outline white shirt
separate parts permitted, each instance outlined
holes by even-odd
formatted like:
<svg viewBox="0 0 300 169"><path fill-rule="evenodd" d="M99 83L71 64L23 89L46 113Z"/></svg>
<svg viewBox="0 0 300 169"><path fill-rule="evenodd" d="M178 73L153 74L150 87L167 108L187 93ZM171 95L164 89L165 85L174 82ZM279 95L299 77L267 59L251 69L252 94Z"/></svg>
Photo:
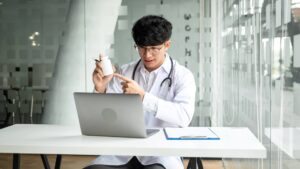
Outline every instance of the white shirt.
<svg viewBox="0 0 300 169"><path fill-rule="evenodd" d="M145 95L143 101L143 110L144 110L146 126L149 128L180 127L184 127L188 126L192 119L194 112L195 93L196 91L195 81L192 73L187 69L174 60L173 61L173 71L171 75L172 83L171 87L168 87L169 83L169 80L165 81L160 87L162 81L167 77L171 69L171 63L169 55L167 53L163 64L156 70L149 72L146 70L142 62L138 65L135 75L135 80L145 91ZM182 161L179 157L161 156L157 157L151 156L137 156L138 160L144 165L148 165L156 163L160 163L167 169L184 169ZM127 163L133 156L100 156L92 162L93 164L116 165L122 165ZM123 93L120 79L114 78L109 84L107 88L107 93ZM133 73L134 68L138 61L123 65L121 69L121 74L127 77L131 78Z"/></svg>

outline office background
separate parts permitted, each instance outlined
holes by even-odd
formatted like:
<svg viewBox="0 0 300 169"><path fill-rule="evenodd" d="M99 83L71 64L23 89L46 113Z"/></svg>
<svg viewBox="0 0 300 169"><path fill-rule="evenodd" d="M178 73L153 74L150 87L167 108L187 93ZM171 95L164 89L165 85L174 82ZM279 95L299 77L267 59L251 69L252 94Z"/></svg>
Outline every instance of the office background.
<svg viewBox="0 0 300 169"><path fill-rule="evenodd" d="M169 52L171 56L190 69L194 74L197 86L195 115L191 125L196 126L231 126L248 127L268 150L267 159L249 160L223 159L225 168L274 169L295 169L299 167L299 135L300 109L299 105L300 93L300 48L300 0L135 0L115 0L111 1L99 0L0 0L0 118L1 124L29 123L45 123L66 124L79 126L72 93L76 91L92 92L93 88L91 77L94 66L93 60L101 52L109 55L114 63L120 65L139 58L134 48L130 33L131 26L137 19L146 14L155 14L162 15L171 21L175 27L172 38L172 47Z"/></svg>

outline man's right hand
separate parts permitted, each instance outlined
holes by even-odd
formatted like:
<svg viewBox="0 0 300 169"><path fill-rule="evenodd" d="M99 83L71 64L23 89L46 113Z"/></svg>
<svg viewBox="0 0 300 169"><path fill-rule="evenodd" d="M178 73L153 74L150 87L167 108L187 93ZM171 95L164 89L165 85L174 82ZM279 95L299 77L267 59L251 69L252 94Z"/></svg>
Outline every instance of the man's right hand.
<svg viewBox="0 0 300 169"><path fill-rule="evenodd" d="M104 76L103 73L101 66L101 61L102 55L100 55L100 62L97 62L96 60L96 66L93 73L93 81L95 88L96 91L100 93L105 93L106 89L107 86L110 81L113 77L113 73L112 75Z"/></svg>

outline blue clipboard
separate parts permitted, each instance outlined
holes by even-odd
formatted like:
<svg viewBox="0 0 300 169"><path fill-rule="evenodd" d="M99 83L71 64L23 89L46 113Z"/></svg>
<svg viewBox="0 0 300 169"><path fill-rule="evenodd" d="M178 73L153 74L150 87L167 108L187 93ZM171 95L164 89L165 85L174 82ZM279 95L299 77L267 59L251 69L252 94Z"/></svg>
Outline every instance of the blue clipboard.
<svg viewBox="0 0 300 169"><path fill-rule="evenodd" d="M165 136L167 140L220 140L220 138L211 128L203 127L187 127L185 128L165 128L163 129Z"/></svg>

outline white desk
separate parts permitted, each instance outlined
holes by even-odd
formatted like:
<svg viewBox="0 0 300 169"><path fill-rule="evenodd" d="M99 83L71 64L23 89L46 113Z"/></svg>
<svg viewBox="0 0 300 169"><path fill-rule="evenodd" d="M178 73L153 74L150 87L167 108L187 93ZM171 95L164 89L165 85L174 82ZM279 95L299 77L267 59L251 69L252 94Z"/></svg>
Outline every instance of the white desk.
<svg viewBox="0 0 300 169"><path fill-rule="evenodd" d="M79 128L69 127L71 126L47 125L18 124L0 130L0 153L29 154L63 154L86 155L131 155L154 156L171 156L194 157L230 158L266 158L266 149L247 128L227 128L223 127L219 128L212 128L215 133L220 137L220 140L188 140L184 141L180 140L166 140L163 131L145 139L127 138L105 137L82 136Z"/></svg>

